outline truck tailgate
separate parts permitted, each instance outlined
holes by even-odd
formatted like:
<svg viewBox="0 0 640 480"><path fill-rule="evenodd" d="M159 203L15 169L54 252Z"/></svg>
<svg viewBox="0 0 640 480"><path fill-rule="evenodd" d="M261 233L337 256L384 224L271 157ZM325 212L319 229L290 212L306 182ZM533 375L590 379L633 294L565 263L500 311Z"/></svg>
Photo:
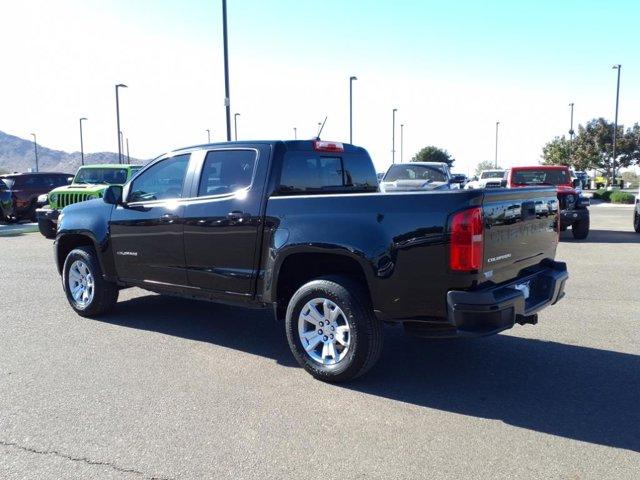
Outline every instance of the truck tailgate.
<svg viewBox="0 0 640 480"><path fill-rule="evenodd" d="M558 239L557 225L558 207L556 188L533 187L527 188L486 190L483 199L483 209L485 230L484 245L483 273L486 279L498 283L515 278L522 269L541 262L545 258L554 258Z"/></svg>

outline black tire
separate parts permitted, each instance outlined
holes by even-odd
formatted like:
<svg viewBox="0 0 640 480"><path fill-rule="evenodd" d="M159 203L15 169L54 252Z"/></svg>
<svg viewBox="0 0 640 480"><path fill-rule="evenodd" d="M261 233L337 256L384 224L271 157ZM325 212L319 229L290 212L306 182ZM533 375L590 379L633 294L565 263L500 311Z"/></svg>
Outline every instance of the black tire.
<svg viewBox="0 0 640 480"><path fill-rule="evenodd" d="M25 216L31 223L37 222L37 215L36 211L37 207L36 200L33 200Z"/></svg>
<svg viewBox="0 0 640 480"><path fill-rule="evenodd" d="M63 286L68 301L71 306L80 316L92 318L99 316L110 311L115 305L117 301L119 290L116 284L105 280L102 273L94 248L89 246L81 246L71 251L66 257L63 269ZM91 300L84 305L77 302L72 296L69 278L69 272L72 266L77 260L82 261L87 267L93 279L93 295Z"/></svg>
<svg viewBox="0 0 640 480"><path fill-rule="evenodd" d="M50 239L54 239L56 236L56 226L52 220L48 219L38 218L38 227L40 232L45 238Z"/></svg>
<svg viewBox="0 0 640 480"><path fill-rule="evenodd" d="M636 233L640 233L640 215L637 210L635 211L634 212L634 229Z"/></svg>
<svg viewBox="0 0 640 480"><path fill-rule="evenodd" d="M574 239L581 240L586 239L589 233L590 225L590 220L588 217L578 221L572 224L572 232Z"/></svg>
<svg viewBox="0 0 640 480"><path fill-rule="evenodd" d="M318 380L329 382L341 382L353 379L367 372L379 359L382 349L382 324L375 316L367 293L359 283L345 276L331 276L316 279L305 284L295 292L288 304L285 323L288 342L295 359L305 370ZM344 357L333 365L323 365L312 358L303 347L298 330L298 320L302 310L308 302L317 298L328 299L341 309L349 325L349 346Z"/></svg>

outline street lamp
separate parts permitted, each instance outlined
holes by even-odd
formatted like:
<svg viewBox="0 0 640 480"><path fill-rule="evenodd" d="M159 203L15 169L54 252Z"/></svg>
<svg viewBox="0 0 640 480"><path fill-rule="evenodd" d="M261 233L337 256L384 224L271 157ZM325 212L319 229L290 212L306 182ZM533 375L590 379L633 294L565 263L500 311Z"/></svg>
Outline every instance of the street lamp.
<svg viewBox="0 0 640 480"><path fill-rule="evenodd" d="M353 81L358 79L356 76L350 76L349 83L349 112L350 118L349 116L350 128L350 141L349 143L353 144Z"/></svg>
<svg viewBox="0 0 640 480"><path fill-rule="evenodd" d="M37 140L36 135L35 133L31 133L31 136L33 136L35 157L36 172L39 172L38 159Z"/></svg>
<svg viewBox="0 0 640 480"><path fill-rule="evenodd" d="M319 122L317 123L318 127L318 131L317 138L319 139L321 129L322 125L322 122Z"/></svg>
<svg viewBox="0 0 640 480"><path fill-rule="evenodd" d="M84 158L83 139L83 131L82 122L87 120L87 118L83 117L79 119L80 132L80 136L81 156L81 165L84 165Z"/></svg>
<svg viewBox="0 0 640 480"><path fill-rule="evenodd" d="M119 88L129 88L123 84L118 84L115 86L116 102L117 126L118 148L118 159L119 163L122 163L122 153L121 142L120 135L121 137L120 125L119 102L119 96L118 92Z"/></svg>
<svg viewBox="0 0 640 480"><path fill-rule="evenodd" d="M122 162L124 165L124 141L123 132L121 131L119 135L120 143L120 148L123 153L122 154Z"/></svg>
<svg viewBox="0 0 640 480"><path fill-rule="evenodd" d="M235 141L239 140L238 139L237 132L237 117L240 116L240 113L235 113L234 116L234 123Z"/></svg>
<svg viewBox="0 0 640 480"><path fill-rule="evenodd" d="M404 124L401 124L400 127L400 163L403 163L403 134Z"/></svg>
<svg viewBox="0 0 640 480"><path fill-rule="evenodd" d="M574 131L573 127L574 111L574 103L570 103L569 105L570 109L570 128L569 133L570 137L569 152L569 156L570 162L572 158L573 148Z"/></svg>
<svg viewBox="0 0 640 480"><path fill-rule="evenodd" d="M612 166L612 186L615 185L615 178L616 158L617 136L618 115L619 103L620 77L621 69L621 65L617 64L611 68L617 70L617 85L616 94L615 117L614 124L613 143Z"/></svg>
<svg viewBox="0 0 640 480"><path fill-rule="evenodd" d="M226 0L222 0L223 30L223 41L224 63L225 89L225 100L224 100L226 112L227 141L231 141L230 100L229 72L228 59L228 45L227 22L227 4Z"/></svg>
<svg viewBox="0 0 640 480"><path fill-rule="evenodd" d="M393 116L392 125L392 164L395 164L395 120L397 109L398 108L394 108L392 111L392 118Z"/></svg>
<svg viewBox="0 0 640 480"><path fill-rule="evenodd" d="M130 164L129 146L128 138L126 138L126 145L127 159L127 163Z"/></svg>
<svg viewBox="0 0 640 480"><path fill-rule="evenodd" d="M208 141L208 143L211 143L210 129L206 129Z"/></svg>
<svg viewBox="0 0 640 480"><path fill-rule="evenodd" d="M293 127L294 133L294 139L298 140L297 139L297 128L295 127Z"/></svg>
<svg viewBox="0 0 640 480"><path fill-rule="evenodd" d="M496 122L495 133L495 167L497 170L498 166L498 136L499 126L500 122L498 121Z"/></svg>

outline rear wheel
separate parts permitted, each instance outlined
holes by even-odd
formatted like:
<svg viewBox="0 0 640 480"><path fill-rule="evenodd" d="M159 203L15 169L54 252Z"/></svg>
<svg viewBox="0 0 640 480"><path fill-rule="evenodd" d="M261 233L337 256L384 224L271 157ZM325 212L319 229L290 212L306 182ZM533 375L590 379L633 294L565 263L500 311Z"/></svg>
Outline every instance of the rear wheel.
<svg viewBox="0 0 640 480"><path fill-rule="evenodd" d="M574 223L572 226L572 232L574 239L586 239L589 233L590 224L590 220L588 217Z"/></svg>
<svg viewBox="0 0 640 480"><path fill-rule="evenodd" d="M82 246L71 251L65 261L63 271L63 285L69 304L80 315L86 317L95 317L108 312L116 304L119 290L116 284L104 280L94 247Z"/></svg>
<svg viewBox="0 0 640 480"><path fill-rule="evenodd" d="M640 215L637 210L634 213L634 228L635 232L640 233Z"/></svg>
<svg viewBox="0 0 640 480"><path fill-rule="evenodd" d="M359 284L346 277L337 276L321 278L307 283L294 294L289 303L286 316L286 332L290 348L298 363L313 376L321 381L336 382L351 380L367 372L378 360L382 347L382 325L374 314L367 294Z"/></svg>

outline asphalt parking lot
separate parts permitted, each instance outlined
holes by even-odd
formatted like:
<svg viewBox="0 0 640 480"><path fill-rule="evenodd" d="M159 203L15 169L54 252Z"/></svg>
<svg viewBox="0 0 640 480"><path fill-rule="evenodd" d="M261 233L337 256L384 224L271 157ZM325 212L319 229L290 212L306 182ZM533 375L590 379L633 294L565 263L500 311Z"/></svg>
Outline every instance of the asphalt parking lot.
<svg viewBox="0 0 640 480"><path fill-rule="evenodd" d="M568 263L571 275L565 300L541 313L538 326L521 326L501 335L483 339L425 341L404 336L399 328L387 327L383 357L367 377L340 387L315 381L296 365L288 350L283 328L263 312L168 298L133 289L122 292L116 312L98 321L79 318L68 308L52 259L51 243L36 233L0 237L0 478L106 478L110 479L175 478L488 478L636 479L640 468L640 235L632 233L632 207L599 205L592 208L592 233L586 241L573 241L569 231L564 234L557 256Z"/></svg>

